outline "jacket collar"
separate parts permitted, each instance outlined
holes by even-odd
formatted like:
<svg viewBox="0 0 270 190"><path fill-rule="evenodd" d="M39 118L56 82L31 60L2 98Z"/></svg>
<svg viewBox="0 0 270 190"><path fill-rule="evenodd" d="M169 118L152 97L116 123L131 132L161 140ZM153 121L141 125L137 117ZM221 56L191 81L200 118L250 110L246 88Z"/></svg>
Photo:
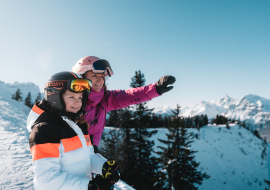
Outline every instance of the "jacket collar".
<svg viewBox="0 0 270 190"><path fill-rule="evenodd" d="M59 112L55 111L52 107L49 106L47 101L43 99L41 102L37 102L33 107L28 116L27 121L27 128L29 132L31 132L33 127L36 124L34 123L38 123L46 121L53 121L60 124L60 125L64 126L66 125L62 117L60 116L68 116L72 117L74 113L71 113L71 115L67 114L70 112Z"/></svg>
<svg viewBox="0 0 270 190"><path fill-rule="evenodd" d="M87 104L85 108L86 112L87 111L92 107L95 107L102 99L104 95L104 88L101 88L103 89L99 92L96 92L93 88L90 94L88 95L88 99Z"/></svg>

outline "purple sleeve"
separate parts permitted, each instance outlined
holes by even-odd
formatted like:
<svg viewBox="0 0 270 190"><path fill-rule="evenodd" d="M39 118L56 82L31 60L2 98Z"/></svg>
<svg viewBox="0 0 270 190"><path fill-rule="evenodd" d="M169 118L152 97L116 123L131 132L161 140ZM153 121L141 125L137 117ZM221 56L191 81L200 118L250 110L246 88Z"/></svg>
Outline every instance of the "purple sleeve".
<svg viewBox="0 0 270 190"><path fill-rule="evenodd" d="M156 88L155 83L147 86L135 88L131 88L127 90L118 90L108 91L108 95L106 103L106 108L107 112L118 109L127 107L127 106L141 103L147 101L151 100L151 99L156 97L160 95L156 92Z"/></svg>
<svg viewBox="0 0 270 190"><path fill-rule="evenodd" d="M93 144L97 146L98 148L101 137L103 131L100 132L94 135L93 140ZM103 127L103 129L104 129L104 128Z"/></svg>

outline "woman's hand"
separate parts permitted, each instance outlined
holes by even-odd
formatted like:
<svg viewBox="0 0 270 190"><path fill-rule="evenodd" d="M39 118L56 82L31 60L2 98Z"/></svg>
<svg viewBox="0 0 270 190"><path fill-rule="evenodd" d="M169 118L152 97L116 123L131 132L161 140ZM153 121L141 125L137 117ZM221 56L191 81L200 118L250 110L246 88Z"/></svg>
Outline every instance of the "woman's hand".
<svg viewBox="0 0 270 190"><path fill-rule="evenodd" d="M172 88L173 90L173 86L169 86L168 88L168 85L172 84L176 81L175 77L174 77L170 75L167 75L163 77L158 80L160 81L156 82L155 86L156 84L156 90L159 95L163 95L162 94L167 92L171 90Z"/></svg>

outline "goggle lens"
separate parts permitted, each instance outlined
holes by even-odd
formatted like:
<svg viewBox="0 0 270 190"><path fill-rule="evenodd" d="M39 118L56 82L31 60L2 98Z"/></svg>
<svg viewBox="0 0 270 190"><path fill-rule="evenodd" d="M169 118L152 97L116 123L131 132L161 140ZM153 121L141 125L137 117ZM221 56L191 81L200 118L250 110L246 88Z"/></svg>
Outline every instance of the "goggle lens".
<svg viewBox="0 0 270 190"><path fill-rule="evenodd" d="M104 72L108 70L106 69L109 69L111 73L110 73L112 76L113 72L113 71L108 61L106 60L101 59L99 60L98 60L93 63L93 67L95 71L93 72Z"/></svg>
<svg viewBox="0 0 270 190"><path fill-rule="evenodd" d="M70 84L70 89L75 92L81 92L85 90L89 93L90 93L92 85L92 82L90 80L84 79L73 79Z"/></svg>

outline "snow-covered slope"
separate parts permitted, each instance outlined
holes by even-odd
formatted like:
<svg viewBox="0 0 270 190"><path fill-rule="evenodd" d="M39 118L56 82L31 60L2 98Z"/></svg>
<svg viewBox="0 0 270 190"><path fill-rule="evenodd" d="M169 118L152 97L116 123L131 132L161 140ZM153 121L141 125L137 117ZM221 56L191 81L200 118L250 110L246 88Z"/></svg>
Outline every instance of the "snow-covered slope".
<svg viewBox="0 0 270 190"><path fill-rule="evenodd" d="M0 88L0 189L7 190L33 189L33 176L32 159L29 146L29 135L26 128L27 113L30 112L25 110L25 106L23 110L23 103L12 100L8 93L1 91L4 89ZM115 190L133 190L133 188L129 186L122 181L119 181L115 186Z"/></svg>
<svg viewBox="0 0 270 190"><path fill-rule="evenodd" d="M28 140L28 133L26 129L26 122L27 116L22 110L22 104L16 101L6 97L0 96L0 189L33 189L33 174L31 164L31 157L29 145Z"/></svg>
<svg viewBox="0 0 270 190"><path fill-rule="evenodd" d="M191 148L196 151L198 151L195 155L196 162L200 162L199 169L211 176L210 179L204 180L202 185L199 186L199 190L256 190L261 190L268 186L264 183L264 179L269 180L270 174L270 155L269 144L268 146L267 159L262 161L261 156L263 148L262 144L263 141L254 136L251 132L243 128L239 128L239 125L233 124L230 125L231 129L227 129L224 124L220 126L212 125L205 126L198 131L197 129L189 129L189 132L193 132L194 134L199 133L200 138L198 139L194 138L194 142ZM155 143L154 150L159 151L158 146L165 146L159 142L158 139L166 139L167 129L158 129L158 134L151 136ZM105 133L114 128L106 127Z"/></svg>

